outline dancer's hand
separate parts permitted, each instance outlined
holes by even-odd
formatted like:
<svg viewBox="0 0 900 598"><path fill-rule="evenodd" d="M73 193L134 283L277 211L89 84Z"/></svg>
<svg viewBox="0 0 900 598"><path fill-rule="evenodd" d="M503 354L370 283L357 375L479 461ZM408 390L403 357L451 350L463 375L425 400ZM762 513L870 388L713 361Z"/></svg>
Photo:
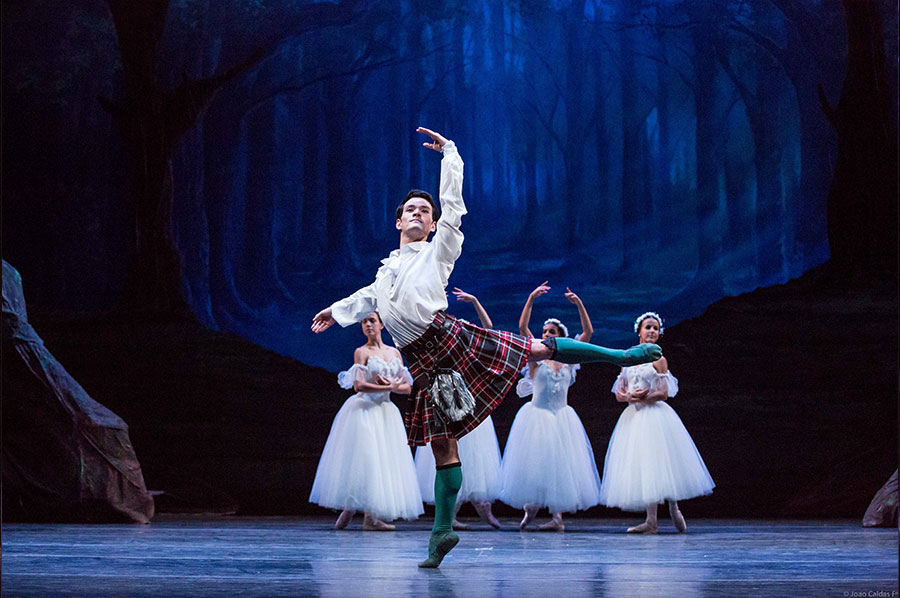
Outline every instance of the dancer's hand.
<svg viewBox="0 0 900 598"><path fill-rule="evenodd" d="M644 389L637 389L632 391L631 395L634 399L638 400L642 400L646 398L649 393L649 388Z"/></svg>
<svg viewBox="0 0 900 598"><path fill-rule="evenodd" d="M428 135L433 140L431 143L425 142L423 146L440 152L448 140L438 133L429 129L422 127L418 127L415 131Z"/></svg>
<svg viewBox="0 0 900 598"><path fill-rule="evenodd" d="M322 332L332 326L335 322L332 316L332 311L330 307L321 311L314 316L311 328L312 331L317 334Z"/></svg>
<svg viewBox="0 0 900 598"><path fill-rule="evenodd" d="M544 295L552 288L548 285L548 281L544 281L544 282L532 291L529 296L529 300L533 301L536 298Z"/></svg>
<svg viewBox="0 0 900 598"><path fill-rule="evenodd" d="M456 297L457 301L472 302L476 301L478 299L473 295L465 292L458 287L454 287L453 293Z"/></svg>
<svg viewBox="0 0 900 598"><path fill-rule="evenodd" d="M576 293L572 292L569 287L566 287L566 291L565 296L572 304L578 305L581 301L579 297Z"/></svg>
<svg viewBox="0 0 900 598"><path fill-rule="evenodd" d="M391 392L398 394L404 394L400 392L402 388L408 382L402 377L395 377L389 381Z"/></svg>

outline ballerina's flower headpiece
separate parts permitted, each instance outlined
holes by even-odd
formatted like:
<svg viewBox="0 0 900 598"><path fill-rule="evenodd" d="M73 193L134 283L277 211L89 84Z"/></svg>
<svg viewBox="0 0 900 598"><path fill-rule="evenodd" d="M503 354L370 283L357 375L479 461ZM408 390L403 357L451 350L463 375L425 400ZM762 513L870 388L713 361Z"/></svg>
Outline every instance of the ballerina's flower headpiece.
<svg viewBox="0 0 900 598"><path fill-rule="evenodd" d="M659 331L660 335L664 332L664 323L662 318L656 312L648 311L639 316L635 321L634 326L634 332L637 334L643 321L648 318L652 318L656 319L659 323L660 327Z"/></svg>
<svg viewBox="0 0 900 598"><path fill-rule="evenodd" d="M555 318L548 318L543 324L543 326L547 326L549 324L555 325L562 333L564 337L569 337L568 331L565 325L559 320Z"/></svg>

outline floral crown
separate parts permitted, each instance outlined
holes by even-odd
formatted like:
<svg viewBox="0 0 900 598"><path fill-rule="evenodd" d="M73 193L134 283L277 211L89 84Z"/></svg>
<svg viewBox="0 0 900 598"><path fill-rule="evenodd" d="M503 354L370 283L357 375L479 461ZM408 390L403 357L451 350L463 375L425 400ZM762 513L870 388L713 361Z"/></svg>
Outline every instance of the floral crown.
<svg viewBox="0 0 900 598"><path fill-rule="evenodd" d="M550 324L557 326L562 332L564 337L569 337L568 331L565 325L559 320L555 318L548 318L543 324L544 327Z"/></svg>
<svg viewBox="0 0 900 598"><path fill-rule="evenodd" d="M635 320L634 325L634 332L638 333L641 324L645 319L650 318L654 318L659 322L660 326L660 334L664 333L664 324L663 320L660 315L655 312L649 311L642 314Z"/></svg>

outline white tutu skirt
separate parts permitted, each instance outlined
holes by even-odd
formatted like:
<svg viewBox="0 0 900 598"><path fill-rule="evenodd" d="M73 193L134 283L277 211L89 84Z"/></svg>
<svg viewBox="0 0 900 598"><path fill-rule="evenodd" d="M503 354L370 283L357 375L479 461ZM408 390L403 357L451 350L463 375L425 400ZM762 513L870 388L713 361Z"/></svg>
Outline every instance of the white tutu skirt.
<svg viewBox="0 0 900 598"><path fill-rule="evenodd" d="M521 407L514 420L506 446L501 471L501 501L520 509L526 505L547 506L551 512L570 512L586 509L599 503L600 480L591 445L580 419L572 407L566 405L555 412L535 406L530 401Z"/></svg>
<svg viewBox="0 0 900 598"><path fill-rule="evenodd" d="M319 463L309 500L321 506L341 510L345 509L370 512L382 519L414 519L424 512L411 452L406 442L406 433L399 410L391 401L373 402L360 393L347 399L335 417Z"/></svg>
<svg viewBox="0 0 900 598"><path fill-rule="evenodd" d="M609 443L604 465L601 503L628 511L643 511L648 504L660 503L666 500L682 500L711 493L715 485L693 441L676 412L665 402L660 401L648 406L629 405L620 416Z"/></svg>
<svg viewBox="0 0 900 598"><path fill-rule="evenodd" d="M468 502L492 502L498 498L500 491L500 477L501 455L492 419L489 415L485 420L469 433L458 440L458 450L460 458L462 474L462 484L457 497L457 504ZM427 503L434 504L435 461L430 444L416 449L415 462L416 471L423 500Z"/></svg>

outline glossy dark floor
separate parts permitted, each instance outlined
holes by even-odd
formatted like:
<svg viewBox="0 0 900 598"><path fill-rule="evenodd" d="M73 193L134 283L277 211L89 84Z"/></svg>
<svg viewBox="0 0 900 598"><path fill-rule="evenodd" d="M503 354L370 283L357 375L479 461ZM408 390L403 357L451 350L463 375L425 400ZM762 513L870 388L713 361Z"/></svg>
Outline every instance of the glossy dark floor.
<svg viewBox="0 0 900 598"><path fill-rule="evenodd" d="M346 531L331 530L332 519L225 519L157 518L151 525L4 525L2 531L2 596L11 598L17 596L197 596L444 597L477 598L482 596L567 598L649 596L829 596L863 598L897 597L898 533L896 529L862 529L858 522L689 520L687 533L678 534L665 519L657 536L624 535L625 525L639 520L566 519L566 533L519 532L514 521L503 521L504 529L492 532L475 522L438 570L419 570L415 563L424 557L430 521L398 522L396 532L362 533L359 516Z"/></svg>

